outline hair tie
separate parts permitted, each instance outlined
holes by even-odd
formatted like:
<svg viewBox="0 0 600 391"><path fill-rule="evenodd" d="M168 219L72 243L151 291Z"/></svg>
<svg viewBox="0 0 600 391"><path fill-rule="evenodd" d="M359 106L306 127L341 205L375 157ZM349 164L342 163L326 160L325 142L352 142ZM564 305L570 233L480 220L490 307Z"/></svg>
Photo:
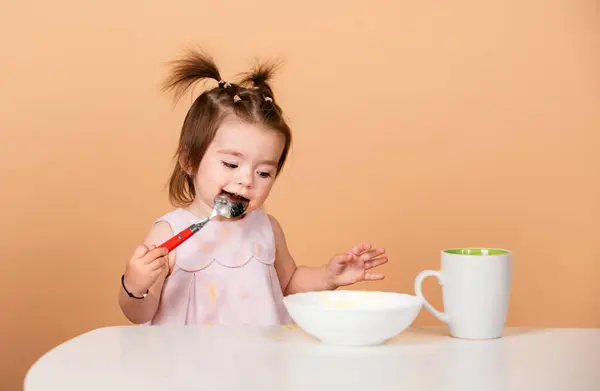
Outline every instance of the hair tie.
<svg viewBox="0 0 600 391"><path fill-rule="evenodd" d="M271 102L272 104L273 100L272 98L268 96L264 96L264 100L268 102Z"/></svg>
<svg viewBox="0 0 600 391"><path fill-rule="evenodd" d="M241 97L237 94L235 95L234 95L233 99L234 103L240 101L241 99Z"/></svg>
<svg viewBox="0 0 600 391"><path fill-rule="evenodd" d="M227 82L223 81L225 80L220 80L218 83L219 87L224 89L232 86L231 85L231 84Z"/></svg>

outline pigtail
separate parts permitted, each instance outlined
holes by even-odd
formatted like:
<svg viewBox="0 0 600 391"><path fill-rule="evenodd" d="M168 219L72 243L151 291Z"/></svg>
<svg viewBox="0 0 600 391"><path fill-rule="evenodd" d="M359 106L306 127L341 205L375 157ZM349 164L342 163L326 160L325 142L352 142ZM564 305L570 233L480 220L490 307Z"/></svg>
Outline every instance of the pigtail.
<svg viewBox="0 0 600 391"><path fill-rule="evenodd" d="M264 63L256 65L254 69L250 72L245 74L245 76L240 83L240 85L249 85L254 88L259 90L264 93L266 98L274 99L274 94L272 89L269 84L269 81L272 80L277 68L277 64L271 63Z"/></svg>
<svg viewBox="0 0 600 391"><path fill-rule="evenodd" d="M175 89L175 103L179 100L192 85L204 79L213 79L221 83L221 78L220 73L213 59L209 56L199 51L189 50L182 58L171 62L173 66L171 74L163 83L163 91Z"/></svg>

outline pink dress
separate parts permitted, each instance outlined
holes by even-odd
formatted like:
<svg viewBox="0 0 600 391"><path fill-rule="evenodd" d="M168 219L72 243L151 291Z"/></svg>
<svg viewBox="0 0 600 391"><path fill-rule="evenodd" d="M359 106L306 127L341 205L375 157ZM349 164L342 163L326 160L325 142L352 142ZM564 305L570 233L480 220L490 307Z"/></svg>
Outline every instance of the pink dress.
<svg viewBox="0 0 600 391"><path fill-rule="evenodd" d="M176 261L171 274L165 281L157 312L149 324L153 325L168 324L210 324L233 325L257 325L261 326L289 324L292 322L282 302L283 295L274 265L275 255L275 246L273 230L267 214L259 209L251 212L238 221L210 221L198 232L175 250ZM178 208L162 216L156 221L167 221L175 234L201 219L184 209Z"/></svg>

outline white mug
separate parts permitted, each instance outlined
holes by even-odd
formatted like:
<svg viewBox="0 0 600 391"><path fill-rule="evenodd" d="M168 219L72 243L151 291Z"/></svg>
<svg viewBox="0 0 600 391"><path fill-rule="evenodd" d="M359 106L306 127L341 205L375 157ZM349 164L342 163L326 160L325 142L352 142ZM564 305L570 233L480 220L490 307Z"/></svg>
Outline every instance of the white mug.
<svg viewBox="0 0 600 391"><path fill-rule="evenodd" d="M449 326L450 333L453 337L468 339L489 339L498 338L503 335L509 303L513 257L511 252L503 249L487 248L456 248L441 251L441 271L425 270L418 274L415 280L415 294L422 299L424 307L435 317ZM422 291L423 280L430 276L435 276L442 287L442 295L444 312L438 312L424 297Z"/></svg>

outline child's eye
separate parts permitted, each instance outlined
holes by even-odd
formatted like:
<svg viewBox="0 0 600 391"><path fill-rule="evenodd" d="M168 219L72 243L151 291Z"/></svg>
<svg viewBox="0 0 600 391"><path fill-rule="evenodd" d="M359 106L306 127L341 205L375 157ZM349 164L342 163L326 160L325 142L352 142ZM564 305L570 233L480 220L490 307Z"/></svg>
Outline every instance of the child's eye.
<svg viewBox="0 0 600 391"><path fill-rule="evenodd" d="M238 165L233 163L229 163L225 161L222 161L222 164L226 167L232 169L233 169L238 167Z"/></svg>
<svg viewBox="0 0 600 391"><path fill-rule="evenodd" d="M263 178L267 178L271 177L271 174L267 172L258 172L258 175Z"/></svg>

